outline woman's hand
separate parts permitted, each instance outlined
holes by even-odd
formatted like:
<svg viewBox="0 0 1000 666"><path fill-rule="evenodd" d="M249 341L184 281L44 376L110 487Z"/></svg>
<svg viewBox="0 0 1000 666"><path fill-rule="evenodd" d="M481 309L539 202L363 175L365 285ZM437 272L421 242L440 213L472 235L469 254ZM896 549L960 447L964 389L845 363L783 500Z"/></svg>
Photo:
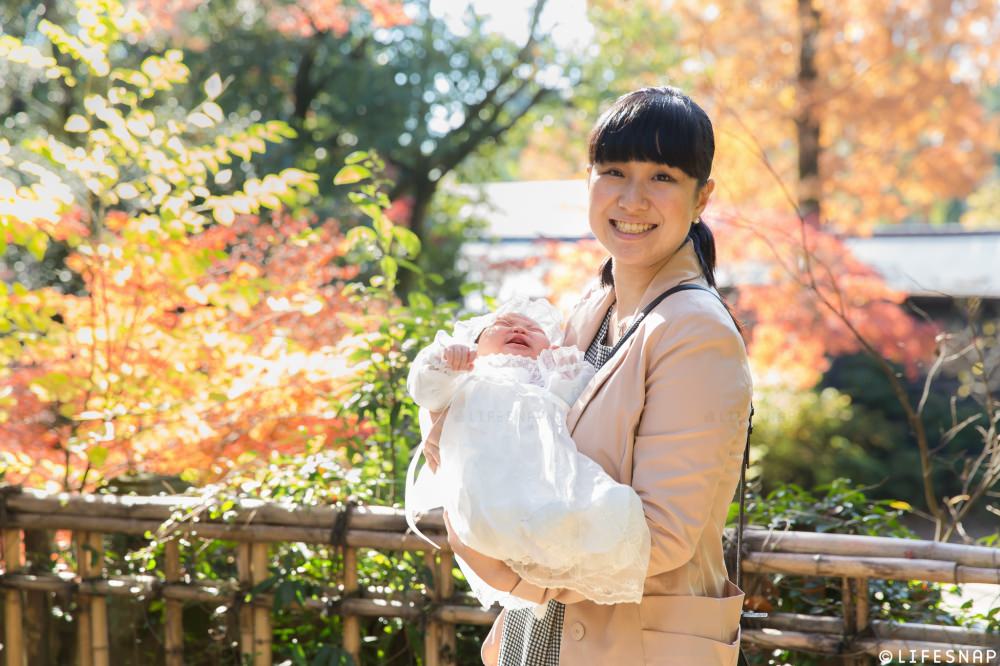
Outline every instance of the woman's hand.
<svg viewBox="0 0 1000 666"><path fill-rule="evenodd" d="M511 591L521 579L507 564L500 560L492 558L470 548L460 541L451 525L447 511L443 514L448 536L448 543L453 552L464 560L482 580L495 589L506 592Z"/></svg>

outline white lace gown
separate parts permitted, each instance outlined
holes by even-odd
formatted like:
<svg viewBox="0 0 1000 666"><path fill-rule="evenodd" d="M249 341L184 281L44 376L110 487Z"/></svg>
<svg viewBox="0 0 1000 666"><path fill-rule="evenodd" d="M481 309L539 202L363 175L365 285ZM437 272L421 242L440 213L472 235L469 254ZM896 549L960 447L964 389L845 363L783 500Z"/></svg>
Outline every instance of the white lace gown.
<svg viewBox="0 0 1000 666"><path fill-rule="evenodd" d="M537 359L507 354L479 356L470 372L450 371L443 359L444 340L440 334L436 342L420 352L411 367L407 388L418 404L434 412L451 405L440 438L440 466L435 474L425 466L414 484L415 454L407 483L406 510L412 526L413 513L444 505L459 539L473 549L506 562L525 580L541 586L574 589L595 603L639 602L648 565L650 539L640 499L631 487L615 482L596 462L579 453L566 427L567 411L596 372L575 346L544 350ZM480 602L488 607L495 601L508 608L532 608L536 605L490 587L458 560Z"/></svg>

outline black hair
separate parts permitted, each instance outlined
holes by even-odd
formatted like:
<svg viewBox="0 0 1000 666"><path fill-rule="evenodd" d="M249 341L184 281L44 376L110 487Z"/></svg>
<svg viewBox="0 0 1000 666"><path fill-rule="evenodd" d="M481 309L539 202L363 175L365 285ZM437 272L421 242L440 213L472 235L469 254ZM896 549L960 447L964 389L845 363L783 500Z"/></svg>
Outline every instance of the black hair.
<svg viewBox="0 0 1000 666"><path fill-rule="evenodd" d="M710 177L715 148L714 129L706 112L688 96L675 87L652 87L639 89L619 97L614 104L601 115L591 132L589 140L589 161L591 165L608 162L648 161L668 165L679 169L696 180L698 189L706 185ZM716 252L714 235L700 216L698 222L691 224L688 234L706 280L710 286L715 287ZM613 286L612 257L607 257L600 269L601 285L607 287ZM738 329L743 333L742 325L734 318Z"/></svg>

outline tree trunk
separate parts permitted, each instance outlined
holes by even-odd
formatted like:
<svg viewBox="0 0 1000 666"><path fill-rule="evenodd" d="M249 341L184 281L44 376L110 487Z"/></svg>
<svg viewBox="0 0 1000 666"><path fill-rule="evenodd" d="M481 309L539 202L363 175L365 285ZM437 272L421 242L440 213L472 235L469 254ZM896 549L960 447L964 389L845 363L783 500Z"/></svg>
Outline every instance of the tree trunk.
<svg viewBox="0 0 1000 666"><path fill-rule="evenodd" d="M816 67L816 53L821 21L820 11L812 0L797 0L800 34L799 70L797 80L798 103L795 120L798 145L798 203L802 216L812 225L819 224L821 209L821 183L819 170L820 148L820 124L815 104L818 73Z"/></svg>
<svg viewBox="0 0 1000 666"><path fill-rule="evenodd" d="M426 246L429 242L429 231L426 227L429 207L437 188L437 182L429 180L424 174L419 174L415 178L412 186L403 195L408 194L413 197L412 207L409 218L409 229L420 238L422 244ZM417 281L411 270L401 269L397 285L397 294L405 301L406 297L416 286Z"/></svg>

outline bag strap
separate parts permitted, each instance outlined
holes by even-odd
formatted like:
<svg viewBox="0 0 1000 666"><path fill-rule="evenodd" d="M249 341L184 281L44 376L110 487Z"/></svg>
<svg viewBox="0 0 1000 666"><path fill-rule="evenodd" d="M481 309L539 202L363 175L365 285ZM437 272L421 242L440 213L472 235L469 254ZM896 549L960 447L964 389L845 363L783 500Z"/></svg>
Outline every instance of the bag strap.
<svg viewBox="0 0 1000 666"><path fill-rule="evenodd" d="M650 302L637 316L629 328L616 343L609 354L609 358L614 355L621 348L624 343L637 329L644 318L661 302L666 298L673 294L681 291L694 290L700 290L708 292L712 294L718 298L718 295L710 289L696 284L684 283L675 286L662 293Z"/></svg>
<svg viewBox="0 0 1000 666"><path fill-rule="evenodd" d="M751 401L746 443L740 472L739 491L739 505L738 526L736 538L736 559L735 584L742 589L742 538L745 527L746 471L749 466L749 446L754 408ZM689 283L681 283L667 290L658 296L643 309L629 328L621 337L614 346L609 356L613 356L636 330L643 319L661 302L672 294L689 290L700 290L710 293L722 302L721 296L713 290L697 284ZM765 616L768 614L750 614L744 610L744 614L755 616L761 615Z"/></svg>

